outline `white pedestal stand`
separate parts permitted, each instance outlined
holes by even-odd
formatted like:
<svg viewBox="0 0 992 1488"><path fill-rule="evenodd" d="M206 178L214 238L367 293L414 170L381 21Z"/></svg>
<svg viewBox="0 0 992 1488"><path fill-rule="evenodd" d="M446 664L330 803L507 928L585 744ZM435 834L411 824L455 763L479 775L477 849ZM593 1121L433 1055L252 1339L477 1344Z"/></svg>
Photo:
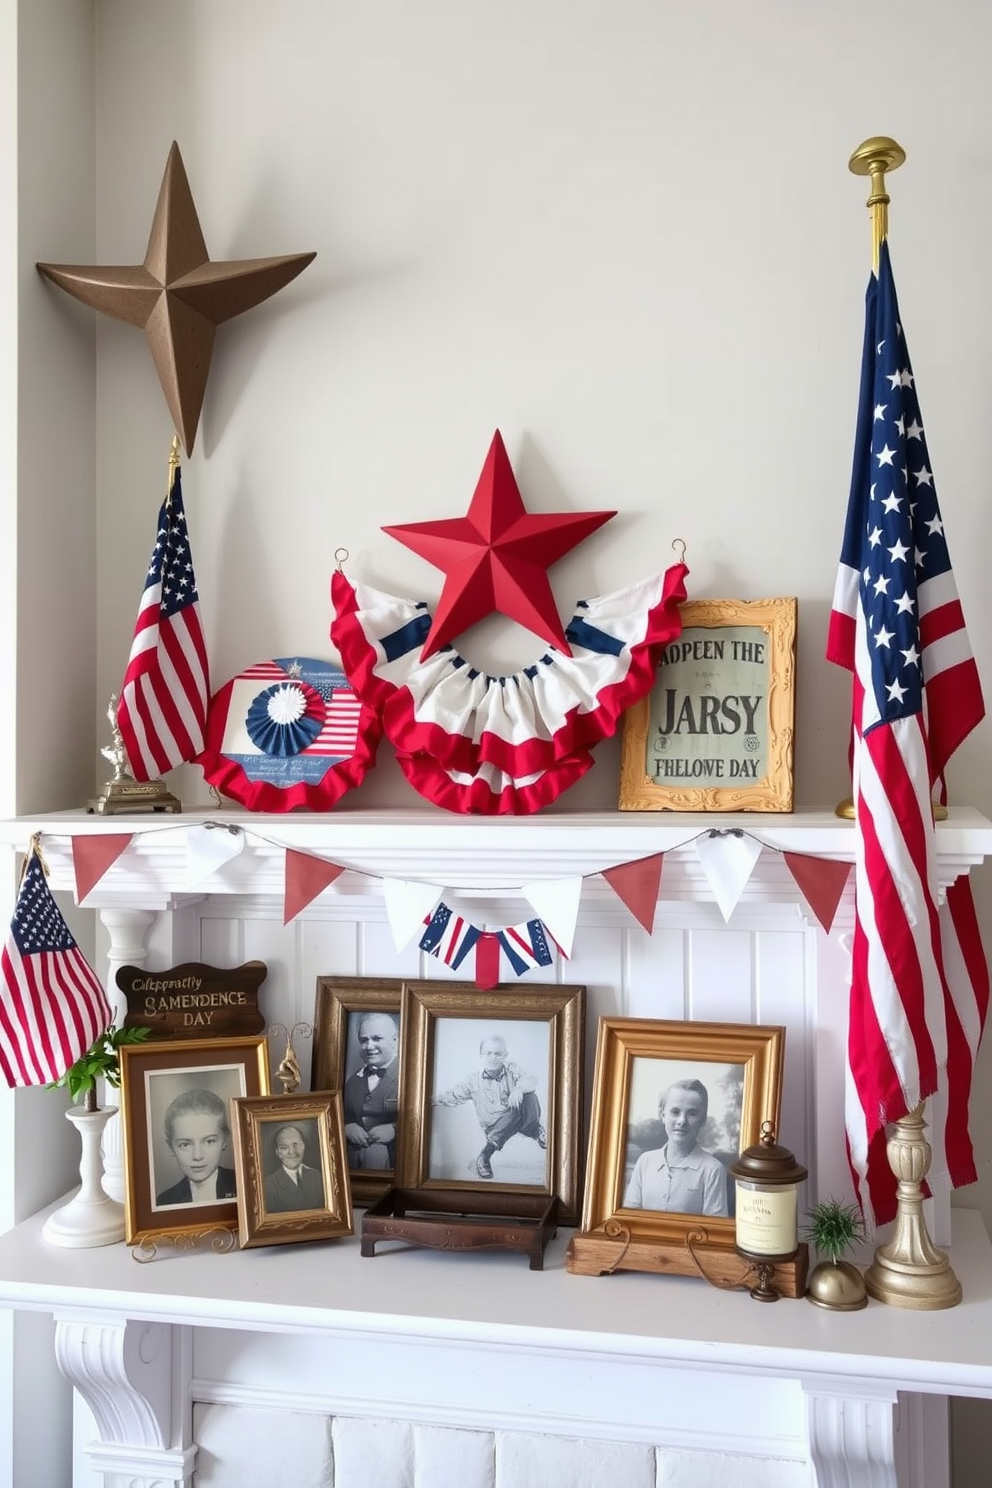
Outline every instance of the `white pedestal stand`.
<svg viewBox="0 0 992 1488"><path fill-rule="evenodd" d="M70 1202L52 1213L45 1222L42 1233L45 1240L56 1245L75 1248L103 1246L124 1240L125 1232L124 1208L120 1203L107 1196L102 1185L103 1164L101 1153L101 1137L107 1121L116 1113L115 1108L105 1108L90 1112L73 1105L64 1114L79 1130L82 1146L80 1169L81 1188Z"/></svg>

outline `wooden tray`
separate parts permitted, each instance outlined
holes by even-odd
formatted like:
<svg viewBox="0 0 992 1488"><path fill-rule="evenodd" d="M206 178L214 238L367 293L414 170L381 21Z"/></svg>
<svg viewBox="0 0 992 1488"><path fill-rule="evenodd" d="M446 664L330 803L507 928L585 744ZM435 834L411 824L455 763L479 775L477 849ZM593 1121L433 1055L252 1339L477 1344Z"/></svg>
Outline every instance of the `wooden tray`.
<svg viewBox="0 0 992 1488"><path fill-rule="evenodd" d="M403 1240L411 1244L439 1250L460 1251L501 1248L517 1250L528 1256L531 1270L543 1270L544 1250L557 1231L559 1198L461 1190L427 1190L392 1187L364 1213L361 1229L361 1256L373 1257L378 1240Z"/></svg>
<svg viewBox="0 0 992 1488"><path fill-rule="evenodd" d="M598 1232L577 1232L570 1241L566 1256L566 1269L571 1274L600 1276L614 1271L631 1270L662 1274L694 1276L726 1289L750 1289L756 1283L756 1271L734 1249L714 1246L692 1247L674 1242L662 1243L608 1235ZM774 1263L769 1278L772 1287L782 1297L795 1299L805 1296L808 1267L808 1247L802 1243L793 1259Z"/></svg>

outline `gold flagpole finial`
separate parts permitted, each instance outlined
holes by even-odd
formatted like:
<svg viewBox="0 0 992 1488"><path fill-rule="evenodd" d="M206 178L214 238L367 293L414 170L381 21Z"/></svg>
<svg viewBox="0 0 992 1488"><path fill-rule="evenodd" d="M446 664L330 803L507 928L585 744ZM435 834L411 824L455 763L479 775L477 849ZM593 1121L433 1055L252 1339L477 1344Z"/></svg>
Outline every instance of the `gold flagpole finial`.
<svg viewBox="0 0 992 1488"><path fill-rule="evenodd" d="M180 443L178 435L173 435L168 462L168 474L166 504L169 505L177 471L181 463L180 454Z"/></svg>
<svg viewBox="0 0 992 1488"><path fill-rule="evenodd" d="M871 177L871 192L866 204L872 212L873 271L877 274L878 270L881 244L887 236L888 226L887 210L890 198L885 188L885 173L902 165L906 158L905 152L896 141L888 137L873 137L864 141L853 153L849 161L849 169L853 174Z"/></svg>

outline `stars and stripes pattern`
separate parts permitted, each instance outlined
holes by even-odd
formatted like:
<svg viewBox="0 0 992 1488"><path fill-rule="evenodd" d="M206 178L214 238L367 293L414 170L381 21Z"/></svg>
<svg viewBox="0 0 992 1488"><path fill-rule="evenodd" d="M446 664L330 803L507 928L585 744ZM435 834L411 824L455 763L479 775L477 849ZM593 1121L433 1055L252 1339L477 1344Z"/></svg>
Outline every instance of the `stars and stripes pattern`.
<svg viewBox="0 0 992 1488"><path fill-rule="evenodd" d="M5 947L0 958L0 1072L9 1087L42 1085L58 1080L112 1023L112 1013L103 987L78 947L48 887L40 859L33 851L26 864Z"/></svg>
<svg viewBox="0 0 992 1488"><path fill-rule="evenodd" d="M520 976L534 967L551 965L553 959L546 930L541 920L536 918L520 924L508 927L498 933L499 944L516 976Z"/></svg>
<svg viewBox="0 0 992 1488"><path fill-rule="evenodd" d="M849 1156L862 1207L869 1217L882 1224L895 1213L895 1182L885 1158L885 1124L901 1117L935 1091L942 1068L955 1080L947 1133L948 1168L953 1177L968 1170L967 1085L987 1002L987 974L965 880L956 897L964 944L948 977L936 881L932 793L952 752L985 713L981 688L953 578L908 351L899 316L887 244L882 245L878 274L868 285L861 389L850 500L830 623L827 656L853 672L852 771L857 824L856 919L852 961L846 1111ZM948 1029L953 1024L959 1048L953 1067L948 1057ZM960 1038L969 1046L970 1059L960 1057Z"/></svg>
<svg viewBox="0 0 992 1488"><path fill-rule="evenodd" d="M320 695L325 705L325 718L320 732L307 747L307 755L321 754L335 758L347 758L355 752L360 728L362 703L343 674L336 674L333 682L316 678L309 683ZM240 675L244 678L258 679L268 684L290 681L303 670L300 661L273 660L251 665Z"/></svg>
<svg viewBox="0 0 992 1488"><path fill-rule="evenodd" d="M205 724L210 693L207 654L181 490L181 473L177 466L170 494L162 506L118 707L118 721L133 776L140 781L152 779L182 763L193 760L203 747Z"/></svg>
<svg viewBox="0 0 992 1488"><path fill-rule="evenodd" d="M419 943L419 948L436 957L453 970L458 969L471 951L484 940L493 943L494 967L498 966L499 952L505 955L517 978L535 967L552 965L551 939L542 921L537 918L496 931L484 931L456 913L442 901L431 916L425 920L426 929Z"/></svg>
<svg viewBox="0 0 992 1488"><path fill-rule="evenodd" d="M439 959L453 970L457 970L478 940L481 932L463 917L453 912L445 903L441 902L426 923L427 927L419 943L419 948Z"/></svg>

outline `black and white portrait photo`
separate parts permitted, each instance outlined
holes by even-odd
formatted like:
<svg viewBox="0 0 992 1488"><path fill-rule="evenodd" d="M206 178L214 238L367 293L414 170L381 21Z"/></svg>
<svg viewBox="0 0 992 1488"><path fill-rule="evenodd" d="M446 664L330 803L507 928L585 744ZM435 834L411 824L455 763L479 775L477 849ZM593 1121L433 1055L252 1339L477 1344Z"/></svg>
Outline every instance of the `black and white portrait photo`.
<svg viewBox="0 0 992 1488"><path fill-rule="evenodd" d="M345 1074L342 1091L349 1169L378 1172L391 1171L395 1166L396 1127L398 1116L399 1060L399 1013L359 1010L348 1013Z"/></svg>
<svg viewBox="0 0 992 1488"><path fill-rule="evenodd" d="M264 1157L263 1182L264 1207L267 1214L327 1208L327 1203L320 1159L320 1138L317 1119L305 1118L287 1122L276 1119L264 1121L261 1128Z"/></svg>
<svg viewBox="0 0 992 1488"><path fill-rule="evenodd" d="M438 1017L435 1026L434 1063L430 1085L431 1109L429 1157L429 1178L456 1181L489 1181L546 1187L548 1183L547 1129L551 1031L547 1022L526 1020Z"/></svg>
<svg viewBox="0 0 992 1488"><path fill-rule="evenodd" d="M230 1128L230 1100L246 1094L244 1064L205 1066L145 1072L148 1149L154 1210L191 1208L235 1199L237 1191Z"/></svg>
<svg viewBox="0 0 992 1488"><path fill-rule="evenodd" d="M745 1072L745 1065L708 1061L689 1062L667 1058L636 1057L632 1062L622 1202L624 1208L726 1218L733 1217L734 1185L726 1169L739 1155Z"/></svg>

